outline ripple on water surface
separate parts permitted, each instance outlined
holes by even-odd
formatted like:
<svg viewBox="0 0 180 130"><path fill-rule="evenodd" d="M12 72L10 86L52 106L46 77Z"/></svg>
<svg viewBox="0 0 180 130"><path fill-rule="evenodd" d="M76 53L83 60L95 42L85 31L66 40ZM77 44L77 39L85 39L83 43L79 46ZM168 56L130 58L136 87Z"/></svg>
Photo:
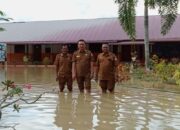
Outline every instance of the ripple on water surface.
<svg viewBox="0 0 180 130"><path fill-rule="evenodd" d="M92 94L80 94L76 85L73 93L68 93L66 89L64 93L58 93L57 82L55 82L55 70L52 68L47 69L42 68L34 69L36 68L25 69L19 68L14 70L12 69L8 71L9 78L17 82L18 84L31 83L34 88L28 92L32 93L25 95L29 97L33 97L45 91L51 91L55 87L55 91L44 94L42 98L38 102L34 104L25 104L21 102L20 104L22 108L19 113L13 112L12 108L8 108L3 110L3 116L0 122L0 126L6 126L10 125L17 124L15 128L18 130L62 130L66 129L73 130L132 130L176 130L180 129L180 95L171 93L154 91L149 90L133 89L116 86L116 94L99 94L99 88L92 86ZM5 128L0 127L0 130L11 130L11 128ZM0 77L2 77L3 73L0 73Z"/></svg>

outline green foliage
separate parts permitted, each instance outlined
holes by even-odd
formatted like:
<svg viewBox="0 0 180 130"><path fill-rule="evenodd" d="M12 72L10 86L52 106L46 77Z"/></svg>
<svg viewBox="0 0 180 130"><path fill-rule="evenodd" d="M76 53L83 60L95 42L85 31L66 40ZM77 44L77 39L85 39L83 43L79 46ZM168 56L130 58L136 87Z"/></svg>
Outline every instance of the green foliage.
<svg viewBox="0 0 180 130"><path fill-rule="evenodd" d="M159 57L158 56L154 54L152 57L152 60L154 64L157 64L159 61Z"/></svg>
<svg viewBox="0 0 180 130"><path fill-rule="evenodd" d="M135 7L137 3L137 0L115 0L115 3L118 3L119 7L119 19L122 26L125 32L127 32L127 33L130 37L130 38L134 40L136 36L135 29L136 28L135 23L136 14Z"/></svg>
<svg viewBox="0 0 180 130"><path fill-rule="evenodd" d="M179 58L173 57L175 58L171 58L171 62L174 64L178 64L179 62Z"/></svg>
<svg viewBox="0 0 180 130"><path fill-rule="evenodd" d="M13 19L11 18L7 18L4 12L0 10L0 21L9 21ZM2 28L0 28L0 31L5 30Z"/></svg>
<svg viewBox="0 0 180 130"><path fill-rule="evenodd" d="M11 18L7 18L4 12L0 10L0 21L9 21L13 19ZM1 27L0 26L0 31L4 31L5 29Z"/></svg>
<svg viewBox="0 0 180 130"><path fill-rule="evenodd" d="M13 106L14 110L12 111L16 111L19 112L20 108L19 104L14 104Z"/></svg>
<svg viewBox="0 0 180 130"><path fill-rule="evenodd" d="M154 9L156 6L156 0L148 0L147 2L149 7L152 9Z"/></svg>
<svg viewBox="0 0 180 130"><path fill-rule="evenodd" d="M155 68L155 64L156 66L159 62L159 57L158 56L154 54L150 60L150 64L149 62L150 66L150 68L153 69Z"/></svg>
<svg viewBox="0 0 180 130"><path fill-rule="evenodd" d="M13 97L15 95L21 95L23 92L22 88L18 87L13 87L15 88L10 89L7 94L8 96Z"/></svg>
<svg viewBox="0 0 180 130"><path fill-rule="evenodd" d="M143 79L145 74L145 70L142 68L135 68L137 69L133 69L133 73L132 74L134 78L139 79Z"/></svg>
<svg viewBox="0 0 180 130"><path fill-rule="evenodd" d="M5 15L4 12L0 11L0 15L3 16Z"/></svg>
<svg viewBox="0 0 180 130"><path fill-rule="evenodd" d="M176 82L176 84L180 86L180 64L179 64L173 76L173 80L174 78Z"/></svg>
<svg viewBox="0 0 180 130"><path fill-rule="evenodd" d="M0 26L0 31L4 31L5 29L1 27Z"/></svg>
<svg viewBox="0 0 180 130"><path fill-rule="evenodd" d="M153 71L146 71L142 68L141 67L137 67L137 68L132 70L132 72L131 76L135 79L139 79L139 80L151 82L158 81L164 82L168 84L176 84L180 86L180 64L177 64L169 63L165 60L159 59L155 54L152 58L153 66Z"/></svg>
<svg viewBox="0 0 180 130"><path fill-rule="evenodd" d="M135 69L134 69L132 74L133 78L143 81L151 82L159 80L157 78L152 71L147 71L143 68L139 67Z"/></svg>
<svg viewBox="0 0 180 130"><path fill-rule="evenodd" d="M164 60L163 60L158 63L155 59L153 71L145 71L144 68L138 67L132 70L131 76L135 79L141 80L142 81L155 82L159 81L164 82L168 84L176 84L180 86L180 64L178 65L176 64L168 63Z"/></svg>
<svg viewBox="0 0 180 130"><path fill-rule="evenodd" d="M14 81L8 80L4 81L2 83L5 87L1 90L5 91L3 90L9 90L9 88L14 88Z"/></svg>
<svg viewBox="0 0 180 130"><path fill-rule="evenodd" d="M161 21L162 25L161 28L161 32L163 35L167 34L171 27L175 21L178 13L178 6L179 0L144 0L144 6L145 4L147 8L148 7L152 9L158 8L159 14L160 14L162 19ZM135 25L136 22L135 15L136 17L135 8L137 4L138 0L115 0L115 4L116 2L119 6L119 12L118 10L119 15L119 19L123 28L127 33L131 39L135 39L136 34L136 30Z"/></svg>
<svg viewBox="0 0 180 130"><path fill-rule="evenodd" d="M23 95L23 89L22 87L18 87L18 86L14 84L14 81L8 80L4 81L2 83L4 86L5 87L1 90L5 92L4 96L0 101L0 110L6 107L7 106L14 104L13 105L14 111L17 111L18 112L20 108L16 103L17 102L12 101L11 103L6 103L6 101L10 99L11 98L12 98L17 95L19 97Z"/></svg>
<svg viewBox="0 0 180 130"><path fill-rule="evenodd" d="M29 60L29 59L26 54L25 56L24 54L23 58L23 62L26 64L28 64Z"/></svg>
<svg viewBox="0 0 180 130"><path fill-rule="evenodd" d="M31 85L30 84L26 84L22 87L20 87L14 84L14 81L8 80L2 82L2 85L4 85L3 90L2 88L3 94L2 98L1 96L0 99L0 118L1 120L2 113L2 109L6 108L7 107L12 105L14 109L14 111L15 111L19 112L20 108L20 107L17 103L18 101L22 101L26 103L26 104L30 104L34 103L41 98L42 94L39 95L34 101L30 102L27 101L30 99L25 99L23 98L25 95L23 91L24 88L31 89Z"/></svg>
<svg viewBox="0 0 180 130"><path fill-rule="evenodd" d="M159 14L160 14L162 18L161 23L162 23L161 32L163 35L167 34L171 27L175 21L178 13L178 6L179 0L157 0L156 3L158 5L159 9Z"/></svg>
<svg viewBox="0 0 180 130"><path fill-rule="evenodd" d="M44 65L49 65L50 63L50 58L48 57L44 57L43 62Z"/></svg>
<svg viewBox="0 0 180 130"><path fill-rule="evenodd" d="M167 81L172 78L173 75L176 69L176 66L171 63L165 63L164 59L163 61L162 61L159 63L155 65L155 72L158 76L159 77L160 77L163 82L166 81Z"/></svg>
<svg viewBox="0 0 180 130"><path fill-rule="evenodd" d="M11 97L15 95L16 95L20 96L23 92L23 88L22 87L18 87L18 86L14 84L14 81L8 80L2 82L3 86L4 84L4 89L3 87L2 91L6 91L5 97L6 96L10 96Z"/></svg>
<svg viewBox="0 0 180 130"><path fill-rule="evenodd" d="M164 35L168 33L168 32L171 28L177 16L178 4L178 0L144 0L144 9L145 7L144 14L144 19L145 45L145 63L147 71L149 68L149 47L148 45L149 41L148 22L148 8L152 8L153 9L157 8L159 9L159 13L161 16L161 33ZM115 0L115 4L116 2L119 6L119 11L118 9L119 16L119 20L124 30L130 38L131 40L135 40L136 38L136 15L135 8L137 4L138 0Z"/></svg>

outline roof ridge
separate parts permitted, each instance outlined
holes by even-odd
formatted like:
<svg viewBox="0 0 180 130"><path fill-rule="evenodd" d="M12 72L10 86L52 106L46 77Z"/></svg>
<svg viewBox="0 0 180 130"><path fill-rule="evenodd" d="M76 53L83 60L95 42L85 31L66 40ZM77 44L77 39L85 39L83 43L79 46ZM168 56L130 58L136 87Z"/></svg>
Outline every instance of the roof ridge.
<svg viewBox="0 0 180 130"><path fill-rule="evenodd" d="M7 24L8 23L9 24L14 23L12 24L17 23L31 23L46 22L51 22L66 21L78 21L87 20L91 20L106 19L113 19L117 18L118 20L118 17L105 17L101 18L89 18L85 19L87 18L82 19L84 18L78 19L69 19L55 20L46 20L42 21L44 20L40 21L22 21L8 22L4 22L0 23L1 24ZM161 15L150 15L150 17L156 17ZM138 17L145 17L143 16L135 16ZM180 16L180 14L176 15L179 16Z"/></svg>

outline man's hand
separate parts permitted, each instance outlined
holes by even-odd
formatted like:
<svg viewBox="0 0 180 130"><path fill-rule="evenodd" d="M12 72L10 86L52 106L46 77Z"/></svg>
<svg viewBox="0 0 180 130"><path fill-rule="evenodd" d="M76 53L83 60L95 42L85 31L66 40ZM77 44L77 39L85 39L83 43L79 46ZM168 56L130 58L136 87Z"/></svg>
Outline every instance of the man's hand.
<svg viewBox="0 0 180 130"><path fill-rule="evenodd" d="M94 74L92 72L90 75L91 80L92 79L94 78Z"/></svg>
<svg viewBox="0 0 180 130"><path fill-rule="evenodd" d="M115 77L115 82L119 82L119 76L117 74Z"/></svg>
<svg viewBox="0 0 180 130"><path fill-rule="evenodd" d="M98 81L98 77L99 76L95 75L94 79L97 83Z"/></svg>
<svg viewBox="0 0 180 130"><path fill-rule="evenodd" d="M56 77L56 81L59 81L59 77L57 75Z"/></svg>
<svg viewBox="0 0 180 130"><path fill-rule="evenodd" d="M73 82L76 78L76 74L73 73L72 76L72 77Z"/></svg>

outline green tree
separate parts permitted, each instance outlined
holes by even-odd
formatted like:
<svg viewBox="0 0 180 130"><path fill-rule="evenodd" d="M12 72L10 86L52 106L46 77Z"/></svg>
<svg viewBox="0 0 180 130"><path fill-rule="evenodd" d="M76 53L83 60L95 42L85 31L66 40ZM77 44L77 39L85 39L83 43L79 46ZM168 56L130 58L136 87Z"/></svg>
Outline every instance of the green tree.
<svg viewBox="0 0 180 130"><path fill-rule="evenodd" d="M11 18L7 18L4 12L0 10L0 21L6 21L13 20ZM0 27L0 31L4 31L4 28Z"/></svg>
<svg viewBox="0 0 180 130"><path fill-rule="evenodd" d="M144 37L145 55L145 60L146 70L149 70L150 66L149 65L150 60L149 59L149 25L148 21L149 15L148 11L150 7L152 9L158 8L158 12L160 15L162 20L161 21L161 31L162 35L166 35L170 29L176 19L178 12L178 6L179 0L144 0ZM119 15L119 19L122 26L126 33L129 35L130 39L135 40L136 38L136 14L135 7L137 6L138 0L115 0L115 4L116 2L119 6L119 10L118 11Z"/></svg>

